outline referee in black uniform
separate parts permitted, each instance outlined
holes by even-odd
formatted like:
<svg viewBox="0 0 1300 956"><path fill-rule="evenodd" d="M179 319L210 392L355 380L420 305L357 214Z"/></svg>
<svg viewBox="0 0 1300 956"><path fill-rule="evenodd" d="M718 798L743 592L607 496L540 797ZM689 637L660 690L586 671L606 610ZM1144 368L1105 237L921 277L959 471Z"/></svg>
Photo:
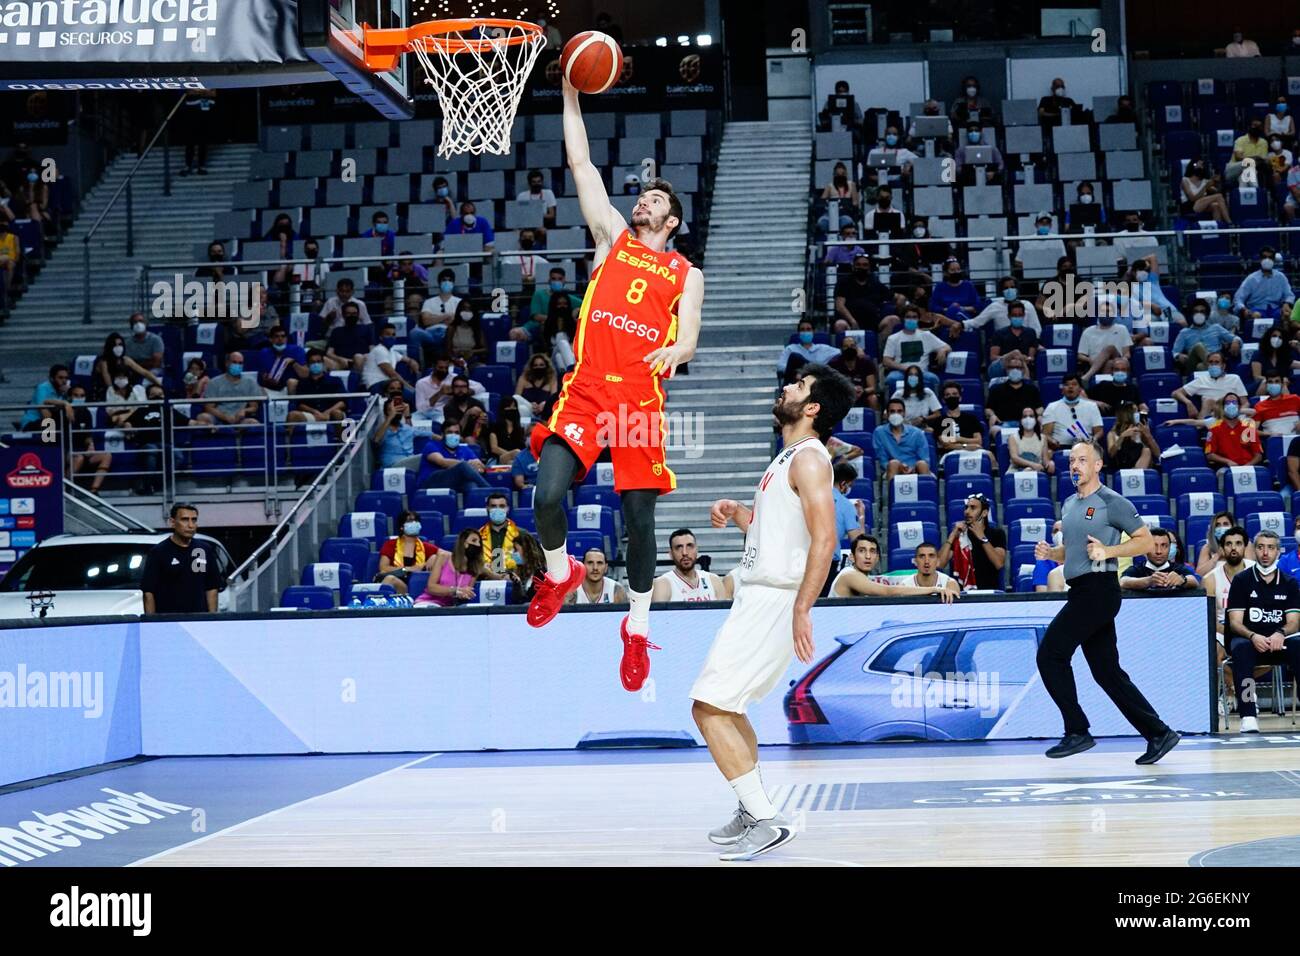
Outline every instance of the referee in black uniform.
<svg viewBox="0 0 1300 956"><path fill-rule="evenodd" d="M1130 501L1103 485L1100 478L1103 462L1100 449L1091 441L1079 441L1070 448L1069 465L1076 492L1062 506L1063 545L1055 548L1040 540L1035 549L1036 558L1064 562L1064 576L1069 586L1066 603L1045 632L1036 660L1045 687L1063 714L1065 734L1060 742L1046 751L1047 757L1060 758L1083 752L1095 746L1086 715L1080 706L1070 660L1081 645L1093 677L1126 718L1148 741L1147 751L1136 759L1137 764L1154 764L1179 742L1180 736L1163 722L1119 664L1115 623L1121 602L1116 558L1143 555L1151 546L1151 533ZM1121 534L1128 533L1129 541L1120 544Z"/></svg>
<svg viewBox="0 0 1300 956"><path fill-rule="evenodd" d="M172 535L155 545L145 559L142 583L144 614L217 612L220 580L217 556L208 543L195 539L198 526L198 510L194 505L177 503L170 509L170 521L173 531Z"/></svg>

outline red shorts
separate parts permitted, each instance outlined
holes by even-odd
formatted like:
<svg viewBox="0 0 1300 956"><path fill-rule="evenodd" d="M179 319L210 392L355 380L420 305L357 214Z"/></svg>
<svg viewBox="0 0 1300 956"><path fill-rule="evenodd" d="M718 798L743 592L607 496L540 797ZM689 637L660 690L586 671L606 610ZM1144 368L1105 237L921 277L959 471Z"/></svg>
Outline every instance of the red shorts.
<svg viewBox="0 0 1300 956"><path fill-rule="evenodd" d="M572 376L565 383L549 420L534 424L530 440L531 452L540 462L543 444L552 434L561 438L582 461L585 474L596 461L604 447L609 447L614 473L616 491L654 489L665 495L676 488L676 476L666 463L667 423L663 416L664 394L657 378L649 386L601 381L602 373L583 370L581 381Z"/></svg>

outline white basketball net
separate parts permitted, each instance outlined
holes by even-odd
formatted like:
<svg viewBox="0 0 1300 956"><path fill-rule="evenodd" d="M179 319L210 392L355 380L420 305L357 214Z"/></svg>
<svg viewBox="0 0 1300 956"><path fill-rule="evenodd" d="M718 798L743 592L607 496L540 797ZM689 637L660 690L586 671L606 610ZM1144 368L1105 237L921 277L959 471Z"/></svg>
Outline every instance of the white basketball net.
<svg viewBox="0 0 1300 956"><path fill-rule="evenodd" d="M460 153L507 155L511 147L511 129L527 78L547 41L543 32L521 26L479 28L417 38L411 42L411 47L439 98L444 118L442 135L437 153L445 157ZM458 41L469 41L470 49L460 49Z"/></svg>

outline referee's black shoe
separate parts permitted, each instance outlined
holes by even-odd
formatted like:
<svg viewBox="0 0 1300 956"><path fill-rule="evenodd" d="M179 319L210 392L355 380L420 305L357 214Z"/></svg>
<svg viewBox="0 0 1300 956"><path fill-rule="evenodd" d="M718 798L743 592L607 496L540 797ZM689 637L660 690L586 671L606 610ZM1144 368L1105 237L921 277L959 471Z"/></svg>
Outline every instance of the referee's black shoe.
<svg viewBox="0 0 1300 956"><path fill-rule="evenodd" d="M1144 754L1135 759L1135 763L1141 765L1154 764L1169 752L1181 739L1180 735L1172 729L1168 729L1163 735L1148 742L1148 748Z"/></svg>
<svg viewBox="0 0 1300 956"><path fill-rule="evenodd" d="M1096 745L1095 739L1089 734L1066 734L1060 742L1047 750L1044 754L1050 758L1061 758L1077 754L1090 749Z"/></svg>

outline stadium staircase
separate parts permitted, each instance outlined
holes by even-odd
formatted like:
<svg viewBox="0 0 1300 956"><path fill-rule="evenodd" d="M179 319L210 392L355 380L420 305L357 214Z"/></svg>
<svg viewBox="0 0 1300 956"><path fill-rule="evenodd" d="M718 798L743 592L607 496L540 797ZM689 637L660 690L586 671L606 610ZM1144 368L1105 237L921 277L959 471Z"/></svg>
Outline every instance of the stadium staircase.
<svg viewBox="0 0 1300 956"><path fill-rule="evenodd" d="M800 122L735 122L725 124L710 208L710 227L704 269L706 280L700 346L687 374L668 387L670 424L699 445L693 448L670 447L668 461L678 477L678 490L658 503L656 531L661 565L668 552L668 536L680 526L694 529L700 552L712 556L717 570L725 573L739 562L744 538L733 526L721 531L709 527L709 506L720 496L747 501L771 458L773 445L771 409L775 396L775 363L798 316L791 290L802 290L807 252L807 195L812 153L812 125Z"/></svg>
<svg viewBox="0 0 1300 956"><path fill-rule="evenodd" d="M139 267L149 263L192 259L195 246L211 241L215 213L231 209L233 186L248 180L253 145L237 144L212 147L205 176L178 177L177 173L183 165L183 151L171 149L172 196L163 196L163 154L158 150L148 157L133 180L134 258L126 257L127 208L124 192L91 241L91 325L82 324L83 239L136 163L135 153L120 154L86 196L77 220L0 331L0 366L6 380L0 384L0 405L24 404L54 362L67 362L79 354L98 353L109 331L128 333L127 318L138 307Z"/></svg>

